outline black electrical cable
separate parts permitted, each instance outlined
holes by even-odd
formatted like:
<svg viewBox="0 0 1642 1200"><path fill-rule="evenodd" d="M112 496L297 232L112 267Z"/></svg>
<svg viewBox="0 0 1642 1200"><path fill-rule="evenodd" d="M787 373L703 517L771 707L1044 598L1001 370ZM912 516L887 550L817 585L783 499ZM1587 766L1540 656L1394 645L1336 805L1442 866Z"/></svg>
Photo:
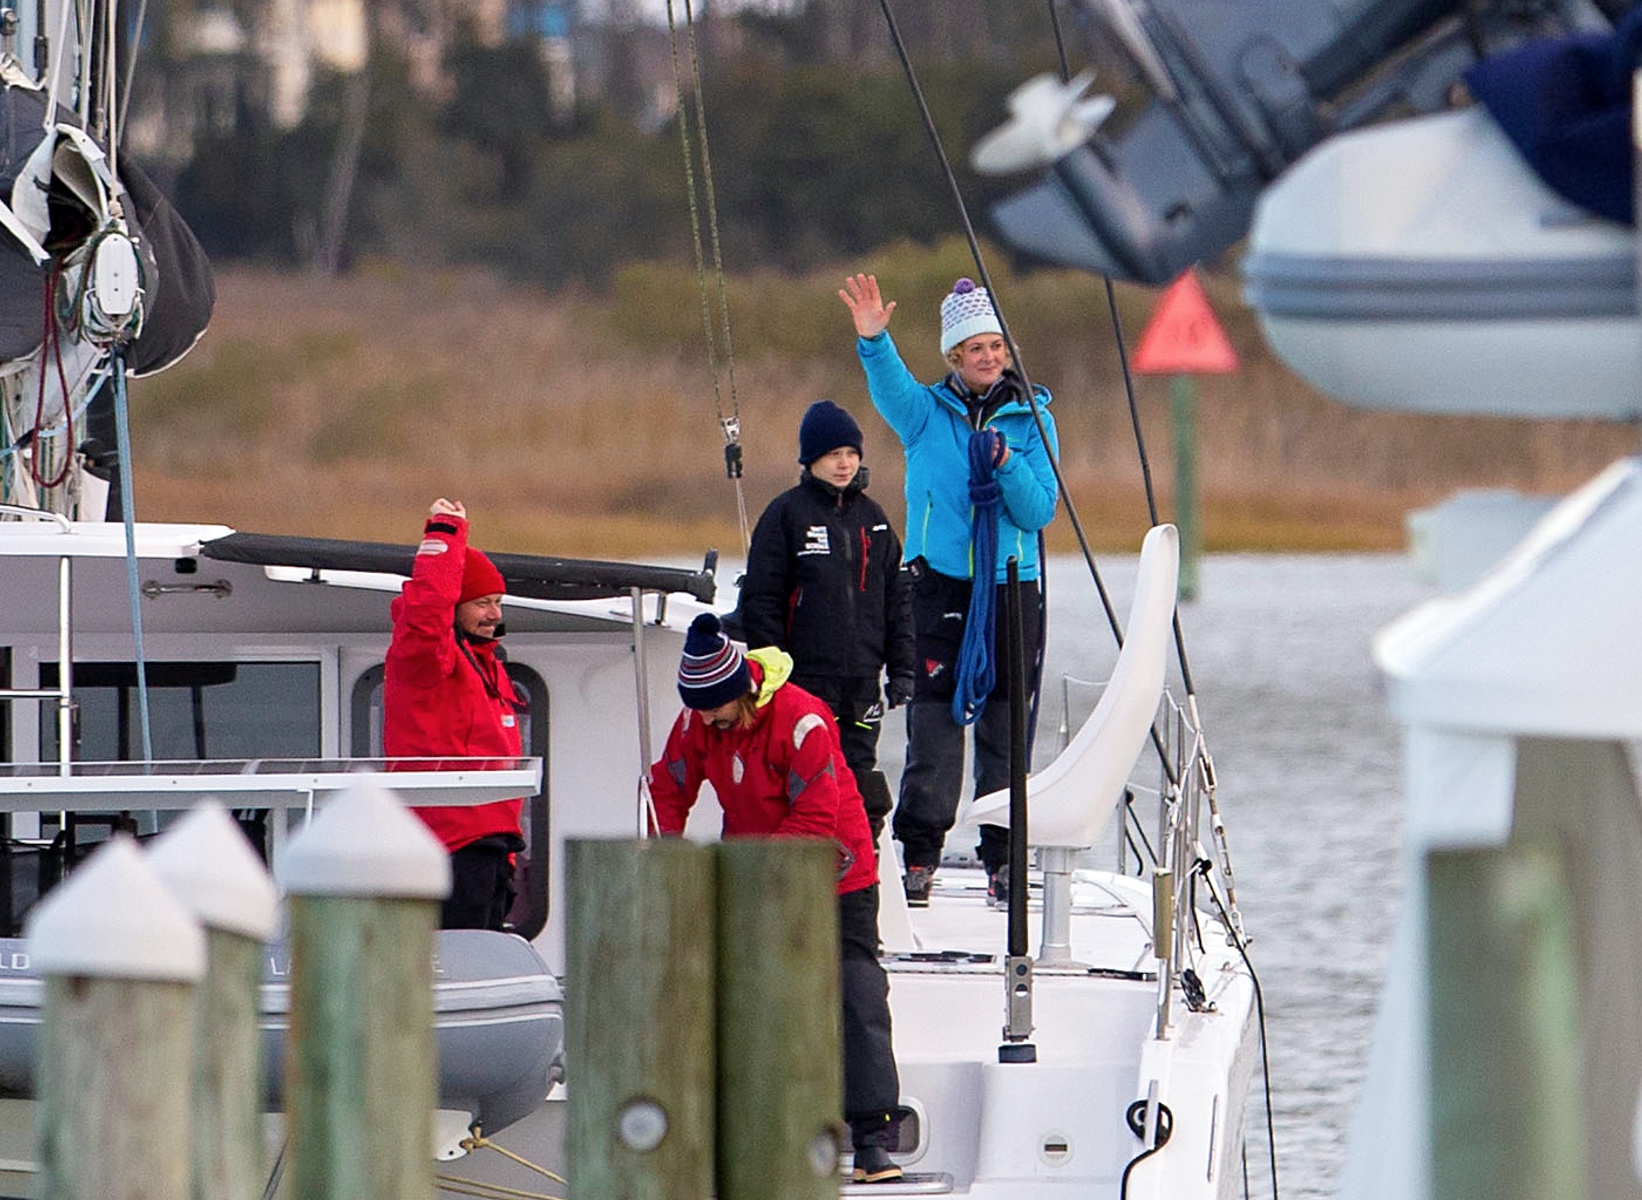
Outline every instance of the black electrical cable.
<svg viewBox="0 0 1642 1200"><path fill-rule="evenodd" d="M1163 1102L1156 1102L1157 1119L1154 1144L1143 1150L1126 1164L1120 1180L1119 1200L1126 1200L1130 1174L1138 1164L1158 1152L1169 1140L1172 1134L1173 1119L1171 1110ZM1145 1135L1145 1117L1149 1104L1147 1100L1135 1100L1128 1108L1125 1115L1126 1123L1134 1135L1143 1139Z"/></svg>
<svg viewBox="0 0 1642 1200"><path fill-rule="evenodd" d="M1271 1170L1273 1200L1279 1200L1278 1173L1266 1020L1262 989L1256 972L1247 954L1244 939L1236 935L1229 915L1215 888L1211 887L1207 890L1218 911L1229 938L1248 970L1255 997L1258 1018L1268 1140L1268 1151ZM1207 870L1207 860L1201 860L1200 871Z"/></svg>

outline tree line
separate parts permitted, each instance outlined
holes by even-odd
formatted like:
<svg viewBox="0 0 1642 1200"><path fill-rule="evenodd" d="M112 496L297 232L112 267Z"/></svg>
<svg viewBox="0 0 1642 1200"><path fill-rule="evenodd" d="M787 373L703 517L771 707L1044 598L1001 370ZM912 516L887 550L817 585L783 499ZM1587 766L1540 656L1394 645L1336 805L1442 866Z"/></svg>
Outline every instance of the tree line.
<svg viewBox="0 0 1642 1200"><path fill-rule="evenodd" d="M300 126L282 131L248 111L231 131L206 135L174 181L175 201L213 257L311 266L331 224L339 258L482 265L552 289L579 282L600 288L626 260L692 260L692 233L678 115L648 123L620 88L556 114L549 67L533 41L486 46L464 36L445 54L446 93L434 99L412 86L407 65L390 44L375 43L364 78L323 78ZM950 192L874 0L816 0L794 9L705 15L701 23L701 80L724 261L737 269L801 271L903 239L927 243L960 228ZM1026 182L976 176L966 165L969 146L1004 119L1006 95L1034 72L1058 69L1058 51L1047 8L997 0L913 0L901 22L930 111L977 224L987 204ZM1073 69L1101 50L1084 30L1065 29ZM635 26L612 32L611 63L622 62L620 39L659 36ZM340 210L337 181L352 126L355 135ZM705 221L705 179L695 158L696 183ZM686 90L684 113L693 119L694 99Z"/></svg>

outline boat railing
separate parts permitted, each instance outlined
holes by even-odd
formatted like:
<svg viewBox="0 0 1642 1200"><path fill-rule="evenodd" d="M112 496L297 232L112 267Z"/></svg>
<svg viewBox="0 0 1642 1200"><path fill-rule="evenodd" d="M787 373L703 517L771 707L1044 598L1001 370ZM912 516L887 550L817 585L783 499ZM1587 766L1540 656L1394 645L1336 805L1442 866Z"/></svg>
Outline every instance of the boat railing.
<svg viewBox="0 0 1642 1200"><path fill-rule="evenodd" d="M1241 946L1248 941L1237 905L1229 849L1218 802L1216 775L1191 696L1182 703L1165 687L1154 726L1158 754L1143 757L1120 798L1115 861L1120 874L1150 875L1153 898L1151 918L1154 955L1159 963L1157 1029L1166 1032L1176 989L1193 1009L1207 1003L1197 965L1205 948L1199 913L1205 906L1216 909L1228 942ZM1060 728L1063 740L1070 734L1073 688L1104 686L1098 682L1063 676L1063 711ZM1144 782L1150 763L1155 769L1156 785Z"/></svg>
<svg viewBox="0 0 1642 1200"><path fill-rule="evenodd" d="M1193 696L1180 703L1167 688L1160 704L1159 736L1162 744L1156 860L1152 868L1154 952L1159 963L1156 1035L1166 1037L1175 990L1193 1012L1210 1005L1198 965L1207 948L1199 913L1210 905L1218 914L1227 944L1241 947L1248 941L1237 906L1229 850L1218 803L1216 772L1200 727Z"/></svg>
<svg viewBox="0 0 1642 1200"><path fill-rule="evenodd" d="M15 700L53 701L56 706L59 755L58 772L65 776L69 773L73 726L72 676L71 581L70 556L66 552L58 557L58 661L57 686L52 688L0 688L0 700L8 705ZM72 525L64 515L22 505L0 504L0 516L46 521L56 524L64 534L72 534Z"/></svg>

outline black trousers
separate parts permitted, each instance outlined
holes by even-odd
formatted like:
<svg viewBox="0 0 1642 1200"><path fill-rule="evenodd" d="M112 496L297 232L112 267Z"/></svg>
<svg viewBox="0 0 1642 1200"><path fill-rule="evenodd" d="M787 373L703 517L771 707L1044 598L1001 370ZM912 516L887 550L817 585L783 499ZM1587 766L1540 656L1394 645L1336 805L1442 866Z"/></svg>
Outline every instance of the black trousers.
<svg viewBox="0 0 1642 1200"><path fill-rule="evenodd" d="M440 925L444 929L478 929L501 930L514 898L512 854L523 845L521 838L498 835L481 839L451 852L452 890L442 907Z"/></svg>
<svg viewBox="0 0 1642 1200"><path fill-rule="evenodd" d="M845 1098L845 1116L850 1125L855 1146L893 1146L896 1132L895 1112L899 1103L899 1077L893 1054L887 977L878 959L878 888L877 884L839 896L839 919Z"/></svg>
<svg viewBox="0 0 1642 1200"><path fill-rule="evenodd" d="M908 748L893 825L907 866L938 866L947 833L954 824L962 786L966 732L951 716L951 701L956 689L957 662L970 598L971 582L941 575L924 566L914 573L913 596L914 623L921 669L908 713ZM980 717L974 723L976 796L1008 787L1010 730L1007 659L1006 589L998 584L995 597L996 628L993 648L996 682ZM1029 670L1037 655L1042 598L1036 580L1022 583L1024 655ZM977 852L989 872L1007 863L1008 834L1004 826L982 825Z"/></svg>

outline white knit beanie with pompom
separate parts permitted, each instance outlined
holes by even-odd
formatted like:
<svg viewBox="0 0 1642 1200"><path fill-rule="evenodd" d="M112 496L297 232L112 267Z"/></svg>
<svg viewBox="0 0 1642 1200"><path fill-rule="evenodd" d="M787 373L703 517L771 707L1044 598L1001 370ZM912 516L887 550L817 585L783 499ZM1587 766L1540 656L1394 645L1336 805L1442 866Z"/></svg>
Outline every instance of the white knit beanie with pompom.
<svg viewBox="0 0 1642 1200"><path fill-rule="evenodd" d="M944 357L955 347L972 337L985 333L1002 334L1002 329L986 288L977 287L969 278L960 278L941 303L941 353Z"/></svg>

